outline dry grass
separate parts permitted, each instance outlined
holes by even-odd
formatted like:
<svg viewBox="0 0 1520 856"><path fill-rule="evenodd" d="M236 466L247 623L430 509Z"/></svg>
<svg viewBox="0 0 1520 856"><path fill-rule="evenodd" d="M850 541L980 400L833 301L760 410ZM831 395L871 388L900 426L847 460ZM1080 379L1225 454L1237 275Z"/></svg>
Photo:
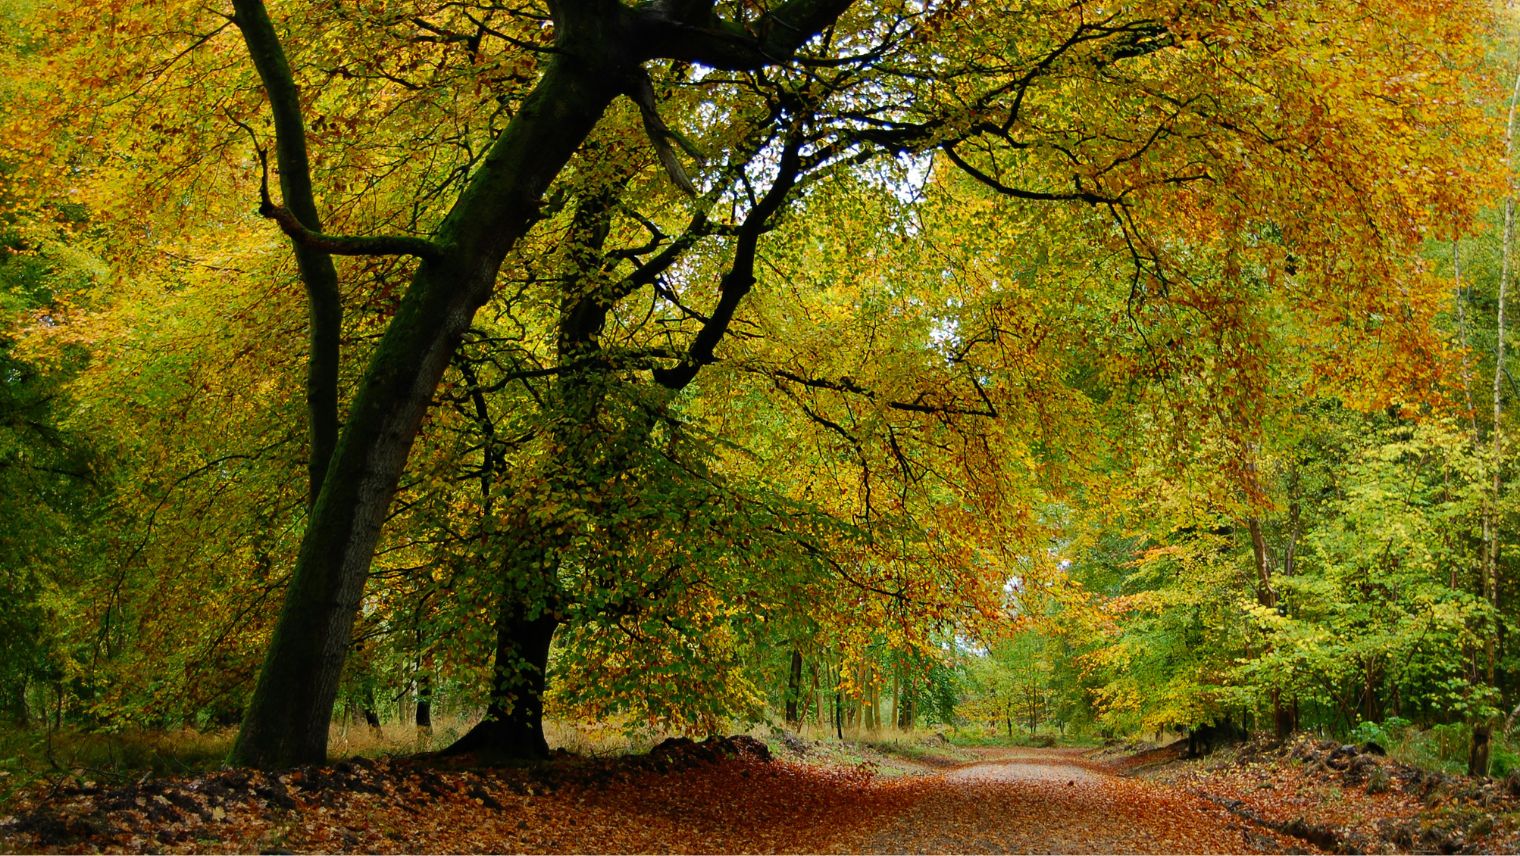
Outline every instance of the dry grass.
<svg viewBox="0 0 1520 856"><path fill-rule="evenodd" d="M328 748L332 757L377 757L387 755L403 755L444 749L479 722L479 713L449 713L434 717L434 726L427 734L406 722L386 722L377 730L361 722L346 721L333 725ZM637 727L626 721L578 722L546 718L544 727L546 739L551 749L562 749L578 755L597 757L609 757L646 752L668 735Z"/></svg>

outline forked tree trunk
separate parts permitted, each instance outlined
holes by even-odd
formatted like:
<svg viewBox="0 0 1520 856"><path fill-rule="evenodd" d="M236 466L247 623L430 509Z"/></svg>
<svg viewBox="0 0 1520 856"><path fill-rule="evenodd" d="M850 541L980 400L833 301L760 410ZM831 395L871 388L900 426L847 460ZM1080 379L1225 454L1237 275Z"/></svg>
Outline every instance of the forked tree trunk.
<svg viewBox="0 0 1520 856"><path fill-rule="evenodd" d="M739 24L721 21L709 4L626 4L612 0L562 0L551 4L555 41L543 74L486 153L445 218L428 240L313 239L316 212L293 211L303 246L359 255L414 255L424 258L365 370L324 475L314 454L311 483L321 483L280 613L243 724L229 759L233 764L272 768L324 761L337 685L380 529L426 410L462 335L492 291L503 260L538 217L541 198L617 96L630 89L644 61L661 58L695 61L730 70L754 70L784 61L852 4L850 0L785 0ZM236 0L236 21L273 102L276 92L297 93L295 81L261 0ZM276 143L283 153L303 132L299 122L280 121ZM553 636L550 628L525 628L524 647L535 649L537 636ZM299 99L284 98L274 108L299 115ZM313 391L321 398L328 390L313 364ZM313 401L313 414L328 411L327 401ZM300 207L297 191L284 205Z"/></svg>
<svg viewBox="0 0 1520 856"><path fill-rule="evenodd" d="M501 260L526 230L536 210L536 202L617 93L605 70L558 56L495 146L441 230L454 250L450 258L423 262L375 353L353 403L347 425L310 518L292 580L230 761L238 765L272 768L325 761L328 733L338 682L380 528L427 407L466 327L489 295Z"/></svg>

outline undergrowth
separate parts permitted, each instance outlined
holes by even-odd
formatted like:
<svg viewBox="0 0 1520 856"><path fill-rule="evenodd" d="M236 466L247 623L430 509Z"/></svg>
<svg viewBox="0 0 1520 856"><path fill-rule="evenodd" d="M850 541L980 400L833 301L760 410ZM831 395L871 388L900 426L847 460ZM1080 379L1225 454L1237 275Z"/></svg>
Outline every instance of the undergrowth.
<svg viewBox="0 0 1520 856"><path fill-rule="evenodd" d="M1466 774L1472 735L1471 726L1465 723L1449 723L1420 728L1401 718L1393 717L1381 722L1362 722L1349 735L1358 742L1371 741L1383 746L1394 759L1418 768L1453 775ZM1495 734L1491 745L1489 775L1500 778L1520 770L1520 744L1513 735Z"/></svg>
<svg viewBox="0 0 1520 856"><path fill-rule="evenodd" d="M233 736L232 731L204 732L193 731L112 733L71 730L39 730L0 728L0 804L7 803L16 791L40 782L69 776L106 783L120 783L146 776L173 776L203 772L220 766L230 749Z"/></svg>

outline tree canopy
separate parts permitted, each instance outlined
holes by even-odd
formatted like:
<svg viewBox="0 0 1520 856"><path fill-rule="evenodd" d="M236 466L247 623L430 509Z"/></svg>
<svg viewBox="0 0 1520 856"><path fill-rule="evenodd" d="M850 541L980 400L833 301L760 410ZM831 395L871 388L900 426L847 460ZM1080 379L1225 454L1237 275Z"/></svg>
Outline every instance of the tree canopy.
<svg viewBox="0 0 1520 856"><path fill-rule="evenodd" d="M0 652L0 683L21 715L48 691L82 723L241 725L233 760L271 768L324 758L335 704L440 695L483 715L454 749L515 757L546 754L543 714L626 719L672 730L714 731L730 720L816 717L830 695L841 728L846 698L866 727L931 717L1039 727L1043 718L1114 730L1318 716L1343 726L1412 714L1486 729L1513 703L1505 647L1508 523L1503 303L1513 222L1487 229L1510 186L1503 102L1512 22L1488 2L863 2L859 0L231 3L10 0L5 4L0 283L4 287L1 592L16 629Z"/></svg>

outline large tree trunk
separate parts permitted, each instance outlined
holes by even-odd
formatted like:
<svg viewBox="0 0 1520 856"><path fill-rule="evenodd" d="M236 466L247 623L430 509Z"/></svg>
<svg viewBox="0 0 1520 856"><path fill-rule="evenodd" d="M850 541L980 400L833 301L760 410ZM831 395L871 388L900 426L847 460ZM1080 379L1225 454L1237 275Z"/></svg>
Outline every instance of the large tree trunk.
<svg viewBox="0 0 1520 856"><path fill-rule="evenodd" d="M625 160L615 165L609 181L589 189L580 199L563 247L562 280L569 285L561 298L556 345L559 365L565 368L547 399L545 419L552 428L556 454L542 463L546 482L568 508L582 502L602 485L629 473L632 460L656 426L656 408L646 407L625 423L607 423L607 402L613 383L599 340L616 297L596 285L608 263L603 254L619 192L637 171L638 163ZM475 752L502 759L540 757L548 751L540 730L545 660L503 656L501 647L493 668L496 688L509 687L514 709L529 712L520 722L511 711L494 710L478 728L448 751ZM509 640L535 638L534 617L553 610L558 600L557 569L569 539L550 525L549 531L524 533L523 542L542 542L534 560L508 566L502 581L505 593L497 633L505 646ZM745 221L741 234L758 234L796 178L783 167L778 183ZM735 268L754 264L752 253L735 252ZM525 667L533 680L524 680L519 673ZM800 658L793 666L800 682ZM682 375L688 383L695 370ZM790 717L795 718L795 695ZM547 637L542 655L547 658Z"/></svg>
<svg viewBox="0 0 1520 856"><path fill-rule="evenodd" d="M506 563L501 578L502 593L496 622L497 644L493 663L491 700L483 721L447 749L444 754L473 754L492 760L547 758L548 748L542 729L542 696L547 686L547 662L550 643L560 621L554 617L559 601L558 570L566 540L561 532L518 532L522 545L540 542ZM551 426L557 454L543 464L547 484L570 503L592 491L593 472L605 456L616 456L615 444L607 442L597 420L608 393L604 373L594 369L601 353L597 338L604 327L610 303L595 290L583 287L603 260L599 254L608 234L615 197L614 187L597 188L579 201L566 247L563 279L572 285L562 297L558 326L557 348L560 366L581 365L581 369L564 373L547 399L545 419ZM642 432L630 427L623 443L642 442Z"/></svg>

